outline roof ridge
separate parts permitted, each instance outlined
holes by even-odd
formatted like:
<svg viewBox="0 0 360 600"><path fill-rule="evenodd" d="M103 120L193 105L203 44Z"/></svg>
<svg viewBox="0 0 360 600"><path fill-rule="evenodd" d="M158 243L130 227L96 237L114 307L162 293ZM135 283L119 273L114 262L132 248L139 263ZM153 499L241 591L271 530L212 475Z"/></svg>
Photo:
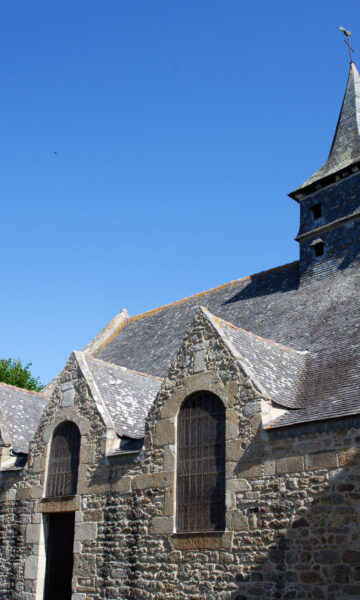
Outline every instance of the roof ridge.
<svg viewBox="0 0 360 600"><path fill-rule="evenodd" d="M43 397L45 399L47 399L44 393L31 390L30 390L9 384L8 384L4 382L0 382L0 386L9 387L9 388L14 389L31 394Z"/></svg>
<svg viewBox="0 0 360 600"><path fill-rule="evenodd" d="M161 381L163 381L164 378L163 378L146 373L142 372L119 365L102 360L103 359L96 358L91 355L82 352L86 359L94 360L94 361L125 371L135 373L138 375L154 379Z"/></svg>
<svg viewBox="0 0 360 600"><path fill-rule="evenodd" d="M274 267L270 269L262 271L239 278L204 291L193 294L179 300L161 306L139 314L129 318L120 325L114 332L100 347L97 352L98 354L114 339L124 326L136 321L139 319L150 316L167 308L179 305L193 298L199 298L207 294L209 294L228 286L234 285L244 280L259 276L288 267L300 262L298 260L278 266Z"/></svg>
<svg viewBox="0 0 360 600"><path fill-rule="evenodd" d="M284 350L290 351L299 355L303 355L309 352L307 351L300 351L285 345L263 337L256 334L248 330L238 327L227 321L219 317L208 311L216 321L220 322L220 327L222 322L233 329L238 330L250 336L280 348Z"/></svg>

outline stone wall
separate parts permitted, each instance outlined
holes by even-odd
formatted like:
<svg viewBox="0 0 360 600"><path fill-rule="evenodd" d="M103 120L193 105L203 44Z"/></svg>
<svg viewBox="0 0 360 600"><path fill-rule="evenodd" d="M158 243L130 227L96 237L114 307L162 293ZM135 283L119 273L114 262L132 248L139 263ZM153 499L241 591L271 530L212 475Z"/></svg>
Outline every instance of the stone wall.
<svg viewBox="0 0 360 600"><path fill-rule="evenodd" d="M360 421L356 418L273 431L264 430L261 421L261 406L267 403L232 351L204 315L199 312L172 366L148 418L144 452L137 455L110 455L107 451L107 426L73 355L61 376L30 450L28 466L22 473L2 473L0 521L0 599L41 600L45 565L46 515L52 511L75 510L73 600L174 600L316 599L343 600L360 597ZM186 397L198 390L209 390L221 398L226 408L227 463L226 468L226 532L178 535L175 530L176 461L176 421L179 408ZM75 420L82 433L78 493L71 501L43 501L47 457L53 429L65 418Z"/></svg>

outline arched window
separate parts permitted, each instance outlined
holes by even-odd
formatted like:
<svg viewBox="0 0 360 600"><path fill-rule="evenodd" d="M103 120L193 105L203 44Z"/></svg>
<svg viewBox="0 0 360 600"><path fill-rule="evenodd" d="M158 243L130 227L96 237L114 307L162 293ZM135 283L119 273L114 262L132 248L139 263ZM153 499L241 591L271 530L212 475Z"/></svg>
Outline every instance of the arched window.
<svg viewBox="0 0 360 600"><path fill-rule="evenodd" d="M58 426L54 432L52 439L48 469L46 496L51 497L71 496L76 494L81 436L78 428L74 423L67 421Z"/></svg>
<svg viewBox="0 0 360 600"><path fill-rule="evenodd" d="M184 532L209 531L224 530L225 526L225 409L223 403L218 397L211 393L203 391L195 394L183 402L178 416L177 461L177 531Z"/></svg>

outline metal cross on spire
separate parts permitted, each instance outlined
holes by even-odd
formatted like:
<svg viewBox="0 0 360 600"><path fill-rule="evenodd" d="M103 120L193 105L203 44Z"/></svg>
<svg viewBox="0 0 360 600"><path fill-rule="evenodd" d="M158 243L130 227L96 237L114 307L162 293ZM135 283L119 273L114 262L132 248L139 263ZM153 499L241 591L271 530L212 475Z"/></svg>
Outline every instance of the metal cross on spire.
<svg viewBox="0 0 360 600"><path fill-rule="evenodd" d="M355 50L351 47L350 43L351 31L346 30L344 27L340 27L339 29L343 32L346 38L344 41L345 42L349 49L350 58L350 62L352 62L352 52L355 53Z"/></svg>

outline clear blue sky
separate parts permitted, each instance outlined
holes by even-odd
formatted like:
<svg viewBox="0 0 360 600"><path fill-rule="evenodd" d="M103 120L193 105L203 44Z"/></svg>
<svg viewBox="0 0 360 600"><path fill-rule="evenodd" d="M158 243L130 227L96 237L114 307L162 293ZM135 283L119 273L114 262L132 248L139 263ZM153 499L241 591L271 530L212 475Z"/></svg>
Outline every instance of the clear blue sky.
<svg viewBox="0 0 360 600"><path fill-rule="evenodd" d="M316 0L243 2L239 0L67 0L55 1L1 0L0 8L1 98L1 270L2 274L0 356L20 357L46 383L60 371L72 349L81 349L125 306L131 316L243 276L297 259L298 205L286 196L321 165L327 157L347 79L348 56L339 25L353 30L352 42L360 57L360 1Z"/></svg>

